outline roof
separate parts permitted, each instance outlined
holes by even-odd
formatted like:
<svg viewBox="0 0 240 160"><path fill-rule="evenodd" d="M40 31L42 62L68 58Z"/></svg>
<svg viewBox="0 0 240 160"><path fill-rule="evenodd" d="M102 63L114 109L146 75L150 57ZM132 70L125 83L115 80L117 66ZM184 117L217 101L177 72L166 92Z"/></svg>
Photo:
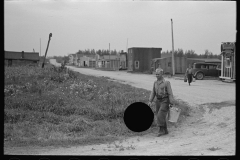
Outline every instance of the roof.
<svg viewBox="0 0 240 160"><path fill-rule="evenodd" d="M21 60L19 59L24 60L37 60L38 62L39 58L39 53L37 52L24 52L23 58L22 56L22 52L9 51L5 51L4 54L4 58L6 59Z"/></svg>
<svg viewBox="0 0 240 160"><path fill-rule="evenodd" d="M209 58L211 59L207 58L186 58L189 60L198 60L206 62L221 62L221 60L214 58Z"/></svg>
<svg viewBox="0 0 240 160"><path fill-rule="evenodd" d="M150 47L132 47L127 49L161 49L162 51L162 48Z"/></svg>
<svg viewBox="0 0 240 160"><path fill-rule="evenodd" d="M210 63L200 62L196 62L193 64L205 64L218 65L215 63Z"/></svg>
<svg viewBox="0 0 240 160"><path fill-rule="evenodd" d="M120 55L127 55L127 52L121 52Z"/></svg>
<svg viewBox="0 0 240 160"><path fill-rule="evenodd" d="M68 54L68 56L73 56L77 54L75 54Z"/></svg>
<svg viewBox="0 0 240 160"><path fill-rule="evenodd" d="M168 58L172 58L170 57L165 57L161 58L157 58L151 59L155 62L158 60L167 59Z"/></svg>
<svg viewBox="0 0 240 160"><path fill-rule="evenodd" d="M102 58L105 59L114 59L112 60L116 59L119 59L121 57L117 55L103 55Z"/></svg>
<svg viewBox="0 0 240 160"><path fill-rule="evenodd" d="M77 54L78 59L79 58L84 57L95 58L96 56L96 54L87 54L79 53L81 54Z"/></svg>

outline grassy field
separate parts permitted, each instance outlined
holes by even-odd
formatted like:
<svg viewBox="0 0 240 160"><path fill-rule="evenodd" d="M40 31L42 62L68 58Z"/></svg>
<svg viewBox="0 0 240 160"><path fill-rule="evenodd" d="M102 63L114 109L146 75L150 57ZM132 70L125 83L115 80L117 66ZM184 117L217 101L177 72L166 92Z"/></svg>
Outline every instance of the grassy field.
<svg viewBox="0 0 240 160"><path fill-rule="evenodd" d="M102 143L108 141L112 141L123 137L127 137L143 135L148 133L155 129L155 124L147 131L140 133L136 133L129 130L125 125L123 119L124 109L133 102L142 102L147 103L151 91L132 87L128 85L110 81L103 77L97 77L85 75L71 71L67 72L63 69L46 65L44 69L40 67L5 67L5 75L4 98L5 102L4 111L4 142L10 145L17 146L32 145L45 146L50 145L59 146L78 145L85 144ZM187 105L181 101L177 101L178 105L182 110L180 122L184 119L183 117L188 115L189 109ZM155 106L150 106L154 112Z"/></svg>

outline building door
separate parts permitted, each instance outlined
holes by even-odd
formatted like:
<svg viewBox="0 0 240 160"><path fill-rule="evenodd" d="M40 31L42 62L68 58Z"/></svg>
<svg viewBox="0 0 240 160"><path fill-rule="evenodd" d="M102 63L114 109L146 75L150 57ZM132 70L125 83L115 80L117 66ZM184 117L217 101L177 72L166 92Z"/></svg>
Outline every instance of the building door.
<svg viewBox="0 0 240 160"><path fill-rule="evenodd" d="M133 71L133 64L131 60L127 61L129 62L128 65L128 69L129 71Z"/></svg>

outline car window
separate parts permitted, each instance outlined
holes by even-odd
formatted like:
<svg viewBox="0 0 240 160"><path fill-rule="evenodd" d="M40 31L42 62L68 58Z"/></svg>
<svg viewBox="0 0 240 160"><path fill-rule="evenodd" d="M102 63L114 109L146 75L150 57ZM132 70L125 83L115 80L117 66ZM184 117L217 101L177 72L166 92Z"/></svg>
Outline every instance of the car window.
<svg viewBox="0 0 240 160"><path fill-rule="evenodd" d="M194 64L194 68L201 68L201 65L199 64Z"/></svg>
<svg viewBox="0 0 240 160"><path fill-rule="evenodd" d="M206 69L206 65L201 65L201 69Z"/></svg>
<svg viewBox="0 0 240 160"><path fill-rule="evenodd" d="M216 65L209 65L209 69L216 69Z"/></svg>

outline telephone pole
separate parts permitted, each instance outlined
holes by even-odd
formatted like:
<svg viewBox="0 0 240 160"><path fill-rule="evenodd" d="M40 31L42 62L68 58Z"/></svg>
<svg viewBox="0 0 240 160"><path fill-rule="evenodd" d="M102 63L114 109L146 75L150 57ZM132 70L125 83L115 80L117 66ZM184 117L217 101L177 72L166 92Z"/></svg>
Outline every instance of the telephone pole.
<svg viewBox="0 0 240 160"><path fill-rule="evenodd" d="M44 58L42 65L42 68L44 68L44 65L47 53L49 45L52 35L52 33L50 33L49 36L49 38L46 50Z"/></svg>
<svg viewBox="0 0 240 160"><path fill-rule="evenodd" d="M175 73L175 68L174 55L174 46L173 33L173 22L171 18L171 22L172 34L172 74L174 77Z"/></svg>
<svg viewBox="0 0 240 160"><path fill-rule="evenodd" d="M127 39L127 43L126 52L128 52L128 37Z"/></svg>
<svg viewBox="0 0 240 160"><path fill-rule="evenodd" d="M41 37L40 39L40 57L41 55Z"/></svg>
<svg viewBox="0 0 240 160"><path fill-rule="evenodd" d="M109 44L109 69L110 67L110 42Z"/></svg>

